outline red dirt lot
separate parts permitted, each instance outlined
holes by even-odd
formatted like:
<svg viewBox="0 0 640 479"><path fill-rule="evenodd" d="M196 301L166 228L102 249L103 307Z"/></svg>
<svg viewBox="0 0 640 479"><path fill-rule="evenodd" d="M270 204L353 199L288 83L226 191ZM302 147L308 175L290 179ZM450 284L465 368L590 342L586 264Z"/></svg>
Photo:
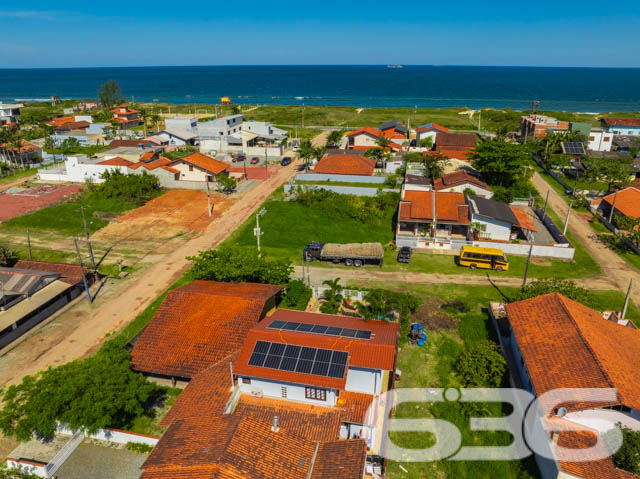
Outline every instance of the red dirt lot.
<svg viewBox="0 0 640 479"><path fill-rule="evenodd" d="M13 194L7 193L0 193L0 222L5 221L18 216L35 211L58 202L68 196L80 191L83 187L80 185L39 185L34 187L26 189L20 193Z"/></svg>
<svg viewBox="0 0 640 479"><path fill-rule="evenodd" d="M266 172L264 167L250 167L248 165L246 169L248 180L263 180L273 176L279 171L274 167L270 167ZM228 170L231 173L244 173L244 167L240 166L230 166Z"/></svg>

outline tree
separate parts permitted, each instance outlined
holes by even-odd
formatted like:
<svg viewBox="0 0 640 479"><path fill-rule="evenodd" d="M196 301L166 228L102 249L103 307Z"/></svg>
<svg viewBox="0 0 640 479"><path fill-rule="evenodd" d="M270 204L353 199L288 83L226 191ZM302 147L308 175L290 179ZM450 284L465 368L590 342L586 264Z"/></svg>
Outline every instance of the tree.
<svg viewBox="0 0 640 479"><path fill-rule="evenodd" d="M120 200L127 203L135 205L139 205L143 204L157 195L160 189L158 178L145 172L141 174L125 174L117 170L107 170L101 174L101 178L105 180L102 184L96 187L96 192L100 197Z"/></svg>
<svg viewBox="0 0 640 479"><path fill-rule="evenodd" d="M1 391L2 407L0 411L0 431L7 436L13 436L22 441L29 440L35 432L48 436L54 435L58 421L66 424L73 429L85 428L90 432L106 427L128 427L133 419L143 413L143 404L153 395L161 391L160 387L148 381L130 368L130 356L117 341L109 341L95 354L85 359L78 360L25 377L20 384L7 387Z"/></svg>
<svg viewBox="0 0 640 479"><path fill-rule="evenodd" d="M12 267L18 260L18 254L5 245L0 245L0 266L5 267Z"/></svg>
<svg viewBox="0 0 640 479"><path fill-rule="evenodd" d="M234 178L224 174L219 174L221 175L216 176L216 182L218 185L219 190L227 192L231 192L236 189L237 184L237 180Z"/></svg>
<svg viewBox="0 0 640 479"><path fill-rule="evenodd" d="M515 144L502 142L497 140L484 140L477 144L474 152L468 154L468 157L473 161L473 165L482 175L489 184L509 187L513 185L524 178L524 167L527 163L529 158L525 150L522 146Z"/></svg>
<svg viewBox="0 0 640 479"><path fill-rule="evenodd" d="M439 178L441 178L444 173L446 167L450 162L449 158L445 155L439 152L434 153L436 154L425 154L423 157L423 164L425 169L424 176L428 177L433 181Z"/></svg>
<svg viewBox="0 0 640 479"><path fill-rule="evenodd" d="M200 251L197 256L188 257L186 258L194 263L187 273L192 280L209 280L227 282L250 282L276 284L284 285L288 282L293 269L290 261L280 260L269 260L263 256L261 257L257 250L235 246L230 247L222 247L216 250Z"/></svg>
<svg viewBox="0 0 640 479"><path fill-rule="evenodd" d="M323 294L323 298L325 301L321 304L320 309L321 312L327 314L337 314L344 298L342 294L343 289L340 283L340 278L334 278L336 279L323 281L323 284L329 287L329 289L325 290Z"/></svg>
<svg viewBox="0 0 640 479"><path fill-rule="evenodd" d="M57 146L55 142L51 136L48 136L45 140L43 145L43 149L48 150L53 154L53 159L55 164L56 158L56 151Z"/></svg>
<svg viewBox="0 0 640 479"><path fill-rule="evenodd" d="M104 109L108 110L112 108L124 100L121 88L116 80L109 80L100 86L97 93L98 98Z"/></svg>
<svg viewBox="0 0 640 479"><path fill-rule="evenodd" d="M456 369L462 381L463 387L499 387L506 371L506 362L500 351L499 345L489 340L482 340L468 348L461 354L456 363Z"/></svg>
<svg viewBox="0 0 640 479"><path fill-rule="evenodd" d="M340 130L333 130L328 134L326 142L326 146L329 147L337 147L339 144L344 134L344 132Z"/></svg>
<svg viewBox="0 0 640 479"><path fill-rule="evenodd" d="M304 161L306 171L310 170L309 169L309 161L312 159L316 152L310 140L306 139L301 141L300 145L299 154L300 158Z"/></svg>
<svg viewBox="0 0 640 479"><path fill-rule="evenodd" d="M603 181L607 182L609 192L614 188L621 188L630 183L632 174L631 165L632 161L631 158L612 160L608 158L600 157L585 157L582 162L586 170L582 177L584 180L599 181Z"/></svg>
<svg viewBox="0 0 640 479"><path fill-rule="evenodd" d="M589 304L593 302L593 297L590 291L577 285L574 281L561 279L539 279L530 283L515 294L511 301L517 301L539 296L545 294L556 292L582 304Z"/></svg>
<svg viewBox="0 0 640 479"><path fill-rule="evenodd" d="M146 138L147 135L147 119L148 119L150 115L149 111L145 108L138 108L139 114L143 124L143 133Z"/></svg>
<svg viewBox="0 0 640 479"><path fill-rule="evenodd" d="M429 136L420 140L418 146L422 148L426 148L431 149L433 146L433 138Z"/></svg>
<svg viewBox="0 0 640 479"><path fill-rule="evenodd" d="M158 131L158 125L160 121L160 117L159 115L154 113L149 117L150 121L154 127L155 130Z"/></svg>
<svg viewBox="0 0 640 479"><path fill-rule="evenodd" d="M77 149L81 147L80 143L78 139L73 137L66 138L61 144L60 149L64 155L68 155L74 153Z"/></svg>
<svg viewBox="0 0 640 479"><path fill-rule="evenodd" d="M636 475L640 475L640 431L635 431L619 422L615 425L622 431L623 441L621 447L614 453L613 458L614 464L619 468L623 470Z"/></svg>
<svg viewBox="0 0 640 479"><path fill-rule="evenodd" d="M391 153L379 147L375 147L367 150L364 154L364 156L370 158L374 158L377 163L383 163L384 165L385 160L391 157Z"/></svg>
<svg viewBox="0 0 640 479"><path fill-rule="evenodd" d="M615 221L617 225L623 232L622 234L630 241L638 247L640 244L640 218L635 218L624 216L616 216Z"/></svg>
<svg viewBox="0 0 640 479"><path fill-rule="evenodd" d="M327 148L324 146L320 146L313 148L313 158L319 161L323 158L326 153Z"/></svg>
<svg viewBox="0 0 640 479"><path fill-rule="evenodd" d="M233 105L231 109L232 110L232 114L236 115L241 113L241 110L239 106L237 105Z"/></svg>
<svg viewBox="0 0 640 479"><path fill-rule="evenodd" d="M640 151L640 147L636 146L633 146L629 148L629 153L631 157L631 158L635 159L638 155Z"/></svg>
<svg viewBox="0 0 640 479"><path fill-rule="evenodd" d="M379 147L385 149L390 145L391 141L390 139L382 135L377 138L376 143Z"/></svg>

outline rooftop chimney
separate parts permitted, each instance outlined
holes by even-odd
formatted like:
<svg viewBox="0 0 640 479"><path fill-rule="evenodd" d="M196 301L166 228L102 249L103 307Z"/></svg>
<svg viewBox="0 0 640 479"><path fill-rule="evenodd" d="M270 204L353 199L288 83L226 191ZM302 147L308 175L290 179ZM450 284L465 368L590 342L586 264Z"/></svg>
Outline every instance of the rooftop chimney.
<svg viewBox="0 0 640 479"><path fill-rule="evenodd" d="M273 417L273 425L271 429L272 432L276 432L276 434L279 430L279 425L278 427L279 420L277 415Z"/></svg>

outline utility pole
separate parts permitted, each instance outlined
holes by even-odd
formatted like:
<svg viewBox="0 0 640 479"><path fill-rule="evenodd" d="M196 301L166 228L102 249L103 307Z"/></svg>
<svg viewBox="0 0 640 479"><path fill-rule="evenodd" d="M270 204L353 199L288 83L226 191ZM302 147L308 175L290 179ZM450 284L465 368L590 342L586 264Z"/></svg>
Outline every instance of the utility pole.
<svg viewBox="0 0 640 479"><path fill-rule="evenodd" d="M548 201L550 190L548 190L547 193L544 206L543 213L542 222L546 217L546 211L548 203Z"/></svg>
<svg viewBox="0 0 640 479"><path fill-rule="evenodd" d="M31 248L30 233L28 229L27 232L28 250L29 260L32 260L32 250Z"/></svg>
<svg viewBox="0 0 640 479"><path fill-rule="evenodd" d="M302 128L304 128L304 116L305 106L303 102L302 109Z"/></svg>
<svg viewBox="0 0 640 479"><path fill-rule="evenodd" d="M95 262L93 253L89 234L85 215L84 210L85 206L81 206L80 209L82 216L85 234L86 240L88 245L88 249L92 268L95 270Z"/></svg>
<svg viewBox="0 0 640 479"><path fill-rule="evenodd" d="M625 319L626 314L631 292L632 287L633 279L630 279L629 287L628 288L625 299L622 312L621 315L621 319Z"/></svg>
<svg viewBox="0 0 640 479"><path fill-rule="evenodd" d="M74 239L75 246L81 271L86 294L88 299L91 304L92 300L90 293L87 280L85 275L84 268L81 257L80 252L78 245L77 239Z"/></svg>
<svg viewBox="0 0 640 479"><path fill-rule="evenodd" d="M531 243L530 248L526 262L526 264L522 285L523 289L526 285L528 274L529 267L531 260L532 253L533 247L533 243Z"/></svg>
<svg viewBox="0 0 640 479"><path fill-rule="evenodd" d="M614 193L614 197L613 199L610 213L608 218L608 222L611 223L612 223L613 215L615 209L615 205L617 197L617 192Z"/></svg>
<svg viewBox="0 0 640 479"><path fill-rule="evenodd" d="M573 201L573 196L570 201L570 202L564 225L563 231L563 235L566 235L567 230L568 226L569 219Z"/></svg>
<svg viewBox="0 0 640 479"><path fill-rule="evenodd" d="M268 145L269 144L265 143L265 172L269 171L268 170Z"/></svg>
<svg viewBox="0 0 640 479"><path fill-rule="evenodd" d="M264 208L262 208L256 215L256 228L254 228L254 235L256 236L257 240L257 247L259 255L260 255L261 246L260 245L260 237L262 234L259 224L259 217L265 214L268 211Z"/></svg>
<svg viewBox="0 0 640 479"><path fill-rule="evenodd" d="M211 216L212 216L212 212L213 208L211 201L210 195L210 191L208 177L205 181L207 189L208 210L208 215Z"/></svg>

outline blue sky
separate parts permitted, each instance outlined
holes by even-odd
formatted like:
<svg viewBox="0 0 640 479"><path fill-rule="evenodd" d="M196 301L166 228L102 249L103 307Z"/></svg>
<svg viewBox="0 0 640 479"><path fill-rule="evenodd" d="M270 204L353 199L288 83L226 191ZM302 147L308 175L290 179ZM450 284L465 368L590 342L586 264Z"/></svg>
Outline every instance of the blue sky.
<svg viewBox="0 0 640 479"><path fill-rule="evenodd" d="M366 2L326 0L321 2L279 0L207 1L171 2L158 0L154 3L116 0L101 2L70 0L60 1L0 1L0 68L39 67L265 64L422 64L640 67L640 3L622 0L615 3L543 1L532 2L496 1L472 2Z"/></svg>

